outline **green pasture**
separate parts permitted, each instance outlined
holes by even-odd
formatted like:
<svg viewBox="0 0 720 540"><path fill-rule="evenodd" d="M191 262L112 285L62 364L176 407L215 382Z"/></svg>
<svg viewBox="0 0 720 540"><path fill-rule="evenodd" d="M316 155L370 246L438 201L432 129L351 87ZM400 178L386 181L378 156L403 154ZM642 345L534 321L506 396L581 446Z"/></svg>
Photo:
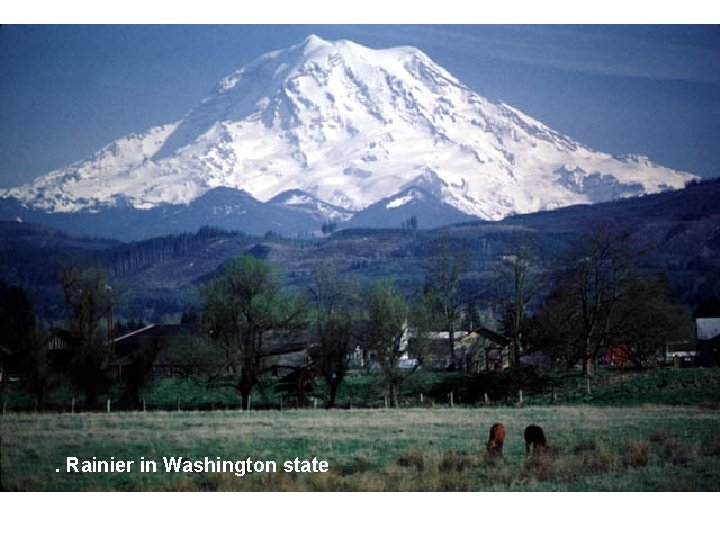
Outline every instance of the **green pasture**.
<svg viewBox="0 0 720 540"><path fill-rule="evenodd" d="M448 407L451 400L455 406L505 407L517 405L521 398L523 406L588 405L635 406L647 404L711 406L720 403L720 367L705 368L624 370L600 368L595 376L589 378L574 372L531 370L508 370L471 375L451 372L417 371L406 376L399 387L399 404L401 408L427 406ZM240 394L232 388L206 385L197 376L151 379L138 394L142 402L132 408L149 411L198 411L231 410L240 408ZM82 392L64 383L50 390L42 404L27 390L18 385L9 385L0 391L0 401L4 412L63 412L106 411L109 400L111 411L122 411L124 387L119 383L113 386L93 404L85 404ZM320 376L314 380L314 390L305 395L302 402L278 385L278 377L266 377L252 392L251 401L253 409L323 408L329 391ZM338 408L384 408L387 389L381 373L353 371L347 374L337 393Z"/></svg>
<svg viewBox="0 0 720 540"><path fill-rule="evenodd" d="M510 490L717 491L720 487L720 410L711 405L691 406L652 405L612 407L585 404L517 407L444 407L386 409L250 411L63 413L7 413L1 417L0 478L4 490L37 491L143 491L148 490L231 491L467 491ZM180 457L191 460L251 460L276 461L279 470L274 473L249 473L241 477L229 472L164 473L163 457ZM131 473L67 473L65 467L68 455L84 460L135 460ZM503 460L487 461L484 447L491 424L502 421L508 430ZM549 447L544 454L526 457L522 432L529 423L540 424L546 431ZM282 472L284 460L327 460L330 469L325 473ZM137 466L141 457L158 463L157 473L140 473Z"/></svg>

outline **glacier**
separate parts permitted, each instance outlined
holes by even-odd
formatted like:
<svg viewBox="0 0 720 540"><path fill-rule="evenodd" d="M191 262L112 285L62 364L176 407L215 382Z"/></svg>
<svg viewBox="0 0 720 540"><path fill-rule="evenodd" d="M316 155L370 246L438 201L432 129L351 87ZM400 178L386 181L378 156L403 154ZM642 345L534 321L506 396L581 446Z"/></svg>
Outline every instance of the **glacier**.
<svg viewBox="0 0 720 540"><path fill-rule="evenodd" d="M461 214L487 220L582 203L592 203L682 187L696 175L655 164L647 157L629 154L618 156L592 150L505 103L489 101L469 88L415 47L407 46L378 50L343 40L329 42L312 35L303 42L283 50L269 52L221 80L213 90L179 121L130 135L108 145L87 159L48 173L23 186L2 190L0 198L12 198L35 210L52 213L100 212L106 208L130 207L142 211L165 205L189 205L218 187L238 190L262 203L286 205L317 214L317 220L345 221L384 200L387 209L399 208L414 199L408 195L414 186Z"/></svg>

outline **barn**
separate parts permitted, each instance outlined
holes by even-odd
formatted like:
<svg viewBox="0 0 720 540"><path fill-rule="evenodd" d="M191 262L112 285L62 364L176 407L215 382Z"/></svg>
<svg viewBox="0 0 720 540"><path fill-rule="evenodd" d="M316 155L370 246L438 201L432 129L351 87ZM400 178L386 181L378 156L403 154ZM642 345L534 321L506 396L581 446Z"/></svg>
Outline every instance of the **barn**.
<svg viewBox="0 0 720 540"><path fill-rule="evenodd" d="M200 367L197 360L187 355L172 354L171 344L186 336L198 335L204 330L197 324L150 324L144 327L115 338L113 342L113 353L107 360L104 368L111 380L121 380L124 373L141 358L148 362L147 371L156 377L172 377L178 375L198 374ZM294 368L308 364L307 337L291 332L270 331L264 335L264 350L263 367L280 376L286 374Z"/></svg>

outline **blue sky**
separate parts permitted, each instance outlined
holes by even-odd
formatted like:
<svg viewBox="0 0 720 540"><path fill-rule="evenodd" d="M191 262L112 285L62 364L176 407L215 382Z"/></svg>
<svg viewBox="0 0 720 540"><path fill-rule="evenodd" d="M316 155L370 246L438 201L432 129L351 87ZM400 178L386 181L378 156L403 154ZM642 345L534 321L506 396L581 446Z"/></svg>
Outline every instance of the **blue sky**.
<svg viewBox="0 0 720 540"><path fill-rule="evenodd" d="M660 164L706 176L720 176L720 26L615 26L351 25L115 26L79 25L21 26L5 25L0 28L0 188L24 183L43 173L87 157L112 140L163 123L177 121L206 95L218 80L263 53L300 42L312 32L326 39L349 39L371 47L415 45L481 95L506 102L598 151L645 154Z"/></svg>

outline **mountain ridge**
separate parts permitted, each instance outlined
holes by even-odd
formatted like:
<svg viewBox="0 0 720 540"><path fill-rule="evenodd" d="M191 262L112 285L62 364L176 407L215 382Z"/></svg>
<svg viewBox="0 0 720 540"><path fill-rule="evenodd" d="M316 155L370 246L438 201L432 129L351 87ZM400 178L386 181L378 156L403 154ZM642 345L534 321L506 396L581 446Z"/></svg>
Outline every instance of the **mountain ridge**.
<svg viewBox="0 0 720 540"><path fill-rule="evenodd" d="M310 229L326 221L348 222L367 209L414 186L429 190L442 203L465 215L495 221L509 215L679 188L694 175L659 166L641 155L613 156L592 150L505 103L494 103L476 94L417 48L407 46L376 50L345 40L329 42L311 34L303 43L265 54L221 80L212 92L178 122L152 127L144 133L119 139L87 159L37 178L33 183L0 192L0 201L17 200L22 205L44 213L105 213L107 209L132 208L138 211L153 211L169 205L191 208L199 199L216 188L238 189L259 203L291 208L277 199L284 192L302 192L311 198L289 210L295 213L305 210Z"/></svg>

